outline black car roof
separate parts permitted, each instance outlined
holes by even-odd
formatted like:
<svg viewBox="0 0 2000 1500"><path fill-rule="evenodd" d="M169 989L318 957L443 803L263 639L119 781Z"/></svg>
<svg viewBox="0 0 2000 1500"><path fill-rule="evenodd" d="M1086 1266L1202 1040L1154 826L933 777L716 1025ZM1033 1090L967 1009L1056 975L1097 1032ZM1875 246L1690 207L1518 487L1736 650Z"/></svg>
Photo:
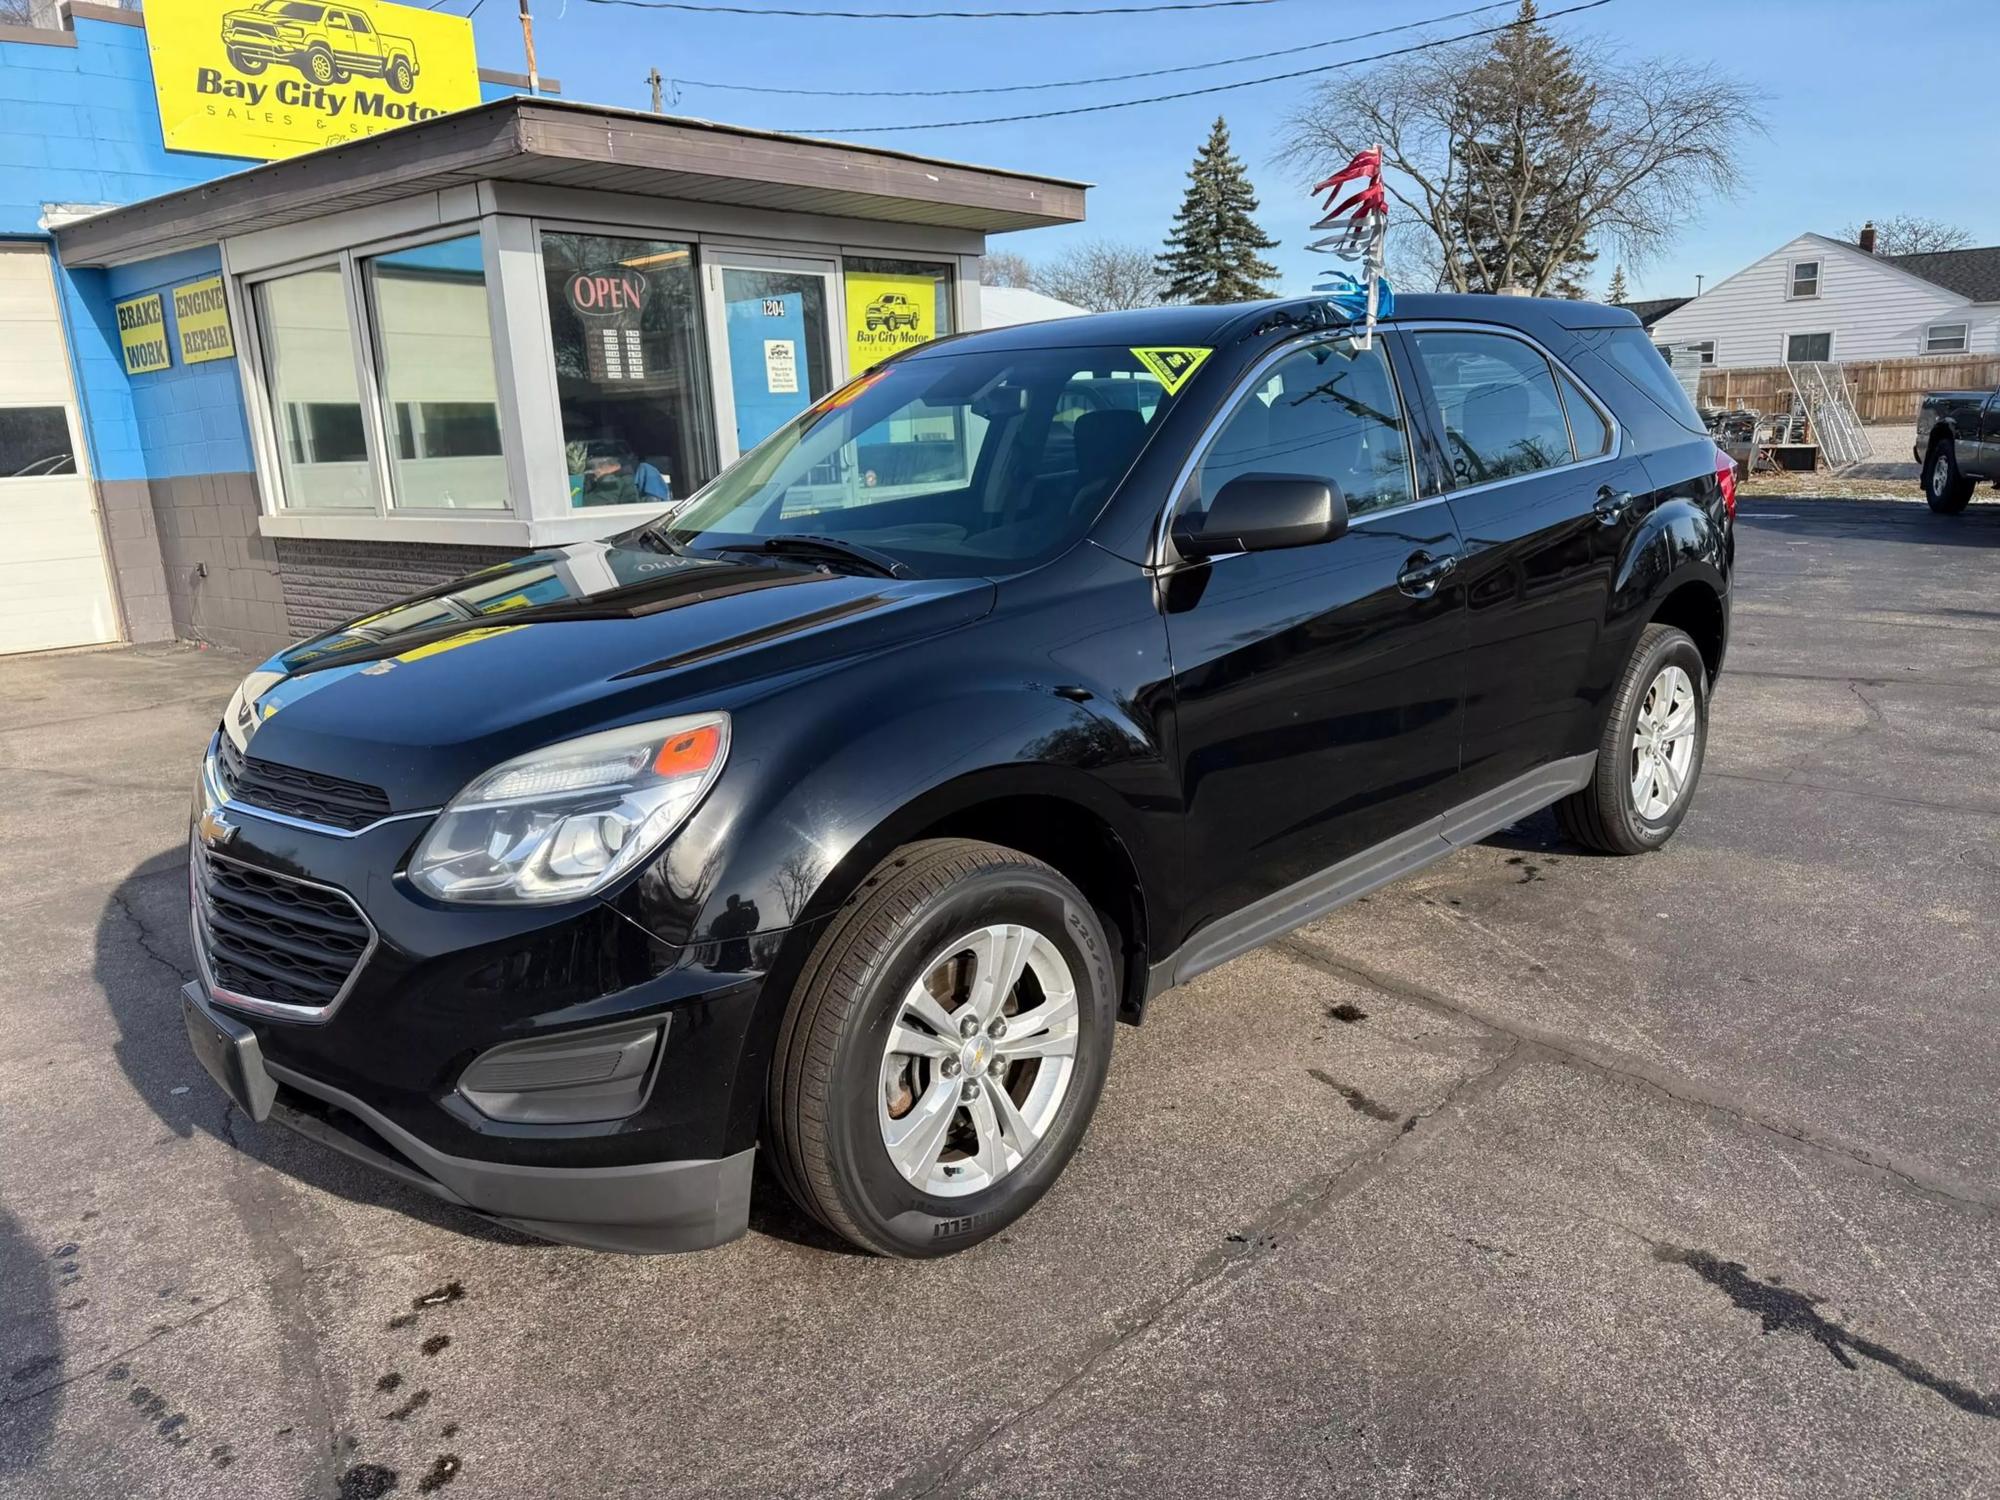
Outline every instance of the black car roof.
<svg viewBox="0 0 2000 1500"><path fill-rule="evenodd" d="M1330 328L1346 322L1323 297L1304 297L1219 305L1181 305L1092 314L971 332L934 342L903 357L924 358L928 352L951 353L973 339L981 349L1020 349L1095 346L1158 347L1219 347L1260 331L1322 323ZM1496 295L1443 293L1396 295L1395 316L1384 323L1440 319L1492 323L1529 332L1596 327L1639 326L1637 318L1626 309L1581 301Z"/></svg>

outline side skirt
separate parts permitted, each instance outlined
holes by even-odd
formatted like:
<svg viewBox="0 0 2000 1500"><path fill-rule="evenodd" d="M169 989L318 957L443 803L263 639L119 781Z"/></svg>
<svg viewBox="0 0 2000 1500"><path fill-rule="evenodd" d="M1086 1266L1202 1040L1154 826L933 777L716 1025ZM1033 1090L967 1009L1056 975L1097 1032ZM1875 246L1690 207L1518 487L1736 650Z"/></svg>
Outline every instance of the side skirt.
<svg viewBox="0 0 2000 1500"><path fill-rule="evenodd" d="M1363 851L1208 925L1168 958L1148 968L1148 1000L1238 956L1270 942L1378 888L1424 868L1589 784L1595 771L1596 751L1547 763L1404 833Z"/></svg>

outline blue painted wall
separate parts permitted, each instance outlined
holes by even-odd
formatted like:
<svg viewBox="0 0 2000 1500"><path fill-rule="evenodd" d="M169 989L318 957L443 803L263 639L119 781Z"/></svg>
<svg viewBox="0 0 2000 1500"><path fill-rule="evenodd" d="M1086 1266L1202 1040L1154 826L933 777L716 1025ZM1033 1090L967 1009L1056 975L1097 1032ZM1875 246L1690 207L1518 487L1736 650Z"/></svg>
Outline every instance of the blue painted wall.
<svg viewBox="0 0 2000 1500"><path fill-rule="evenodd" d="M48 205L125 205L256 165L251 160L165 150L143 28L77 16L72 47L0 41L0 238L50 240L40 224ZM169 335L176 362L165 372L127 378L120 355L112 302L195 279L219 270L219 251L214 248L109 271L65 271L55 260L50 254L67 329L94 474L100 481L248 471L252 464L236 360L180 365L169 297ZM519 90L482 81L482 97L496 99Z"/></svg>

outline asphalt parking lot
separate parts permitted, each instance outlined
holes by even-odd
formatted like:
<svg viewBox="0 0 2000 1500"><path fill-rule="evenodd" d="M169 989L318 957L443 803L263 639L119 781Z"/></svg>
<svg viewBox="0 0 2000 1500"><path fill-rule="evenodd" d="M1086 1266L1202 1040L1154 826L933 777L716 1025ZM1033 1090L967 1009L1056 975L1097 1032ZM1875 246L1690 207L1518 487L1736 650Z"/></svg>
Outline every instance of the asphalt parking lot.
<svg viewBox="0 0 2000 1500"><path fill-rule="evenodd" d="M2000 503L1942 521L1920 506L1787 500L1745 504L1734 639L1697 806L1668 851L1634 861L1587 857L1538 818L1159 1001L1144 1028L1122 1030L1103 1106L1082 1153L1045 1204L998 1240L946 1262L903 1265L846 1254L764 1189L747 1239L694 1258L622 1259L524 1241L385 1182L312 1143L235 1116L186 1050L174 992L188 972L182 843L195 754L246 662L175 647L0 660L0 848L0 1492L10 1496L1215 1496L1970 1496L2000 1494Z"/></svg>

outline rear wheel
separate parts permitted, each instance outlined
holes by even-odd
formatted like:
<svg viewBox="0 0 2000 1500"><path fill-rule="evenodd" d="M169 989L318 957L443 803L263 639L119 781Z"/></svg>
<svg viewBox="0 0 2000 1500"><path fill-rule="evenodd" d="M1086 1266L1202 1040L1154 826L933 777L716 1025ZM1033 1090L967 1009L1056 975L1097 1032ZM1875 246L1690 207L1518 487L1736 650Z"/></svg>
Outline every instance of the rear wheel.
<svg viewBox="0 0 2000 1500"><path fill-rule="evenodd" d="M1976 482L1963 476L1957 464L1953 439L1940 438L1931 448L1923 474L1925 496L1931 511L1951 516L1960 513L1969 505Z"/></svg>
<svg viewBox="0 0 2000 1500"><path fill-rule="evenodd" d="M414 80L414 72L408 59L398 57L392 63L387 73L387 81L394 92L406 94L412 91Z"/></svg>
<svg viewBox="0 0 2000 1500"><path fill-rule="evenodd" d="M932 840L896 850L830 922L806 965L785 1020L769 1086L767 1136L780 1178L800 1205L842 1237L879 1254L920 1258L950 1253L990 1237L1025 1212L1045 1193L1075 1151L1094 1109L1109 1059L1116 1002L1108 944L1090 904L1056 870L1019 852L968 840Z"/></svg>
<svg viewBox="0 0 2000 1500"><path fill-rule="evenodd" d="M1607 853L1638 854L1661 847L1672 835L1688 811L1703 762L1708 721L1706 665L1692 639L1677 628L1657 623L1645 627L1615 694L1590 784L1559 802L1555 810L1561 831L1573 842Z"/></svg>

